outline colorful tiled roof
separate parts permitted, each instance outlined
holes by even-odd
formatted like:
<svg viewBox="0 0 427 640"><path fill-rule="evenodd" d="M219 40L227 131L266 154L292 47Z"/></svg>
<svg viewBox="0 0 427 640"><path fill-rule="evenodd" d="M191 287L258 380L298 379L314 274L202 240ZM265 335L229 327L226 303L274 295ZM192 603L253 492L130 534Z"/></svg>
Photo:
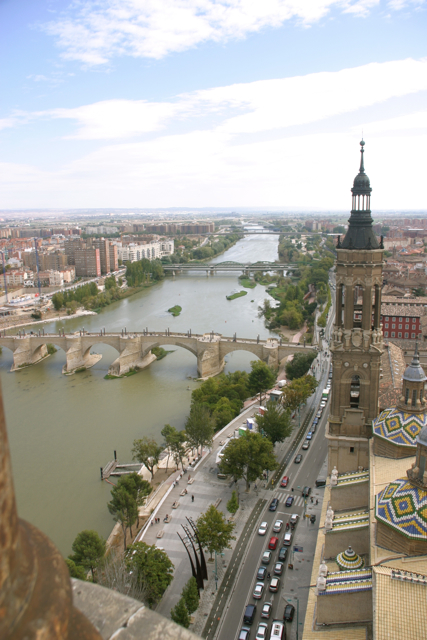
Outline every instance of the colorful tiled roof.
<svg viewBox="0 0 427 640"><path fill-rule="evenodd" d="M377 520L383 522L407 537L427 541L427 491L414 485L406 478L399 478L386 486L375 498L375 516Z"/></svg>
<svg viewBox="0 0 427 640"><path fill-rule="evenodd" d="M390 408L384 410L373 422L373 431L375 436L385 439L393 444L406 447L416 447L416 438L423 427L427 425L427 413L407 413L397 408Z"/></svg>
<svg viewBox="0 0 427 640"><path fill-rule="evenodd" d="M337 486L345 486L349 484L357 483L367 481L369 480L369 472L370 471L366 470L351 472L343 474L339 474L337 481Z"/></svg>
<svg viewBox="0 0 427 640"><path fill-rule="evenodd" d="M343 593L347 593L370 590L372 589L372 570L361 569L361 570L335 572L327 575L326 582L326 590L317 592L319 596Z"/></svg>
<svg viewBox="0 0 427 640"><path fill-rule="evenodd" d="M355 570L363 568L364 563L363 559L349 546L347 550L338 554L336 558L336 562L341 570Z"/></svg>

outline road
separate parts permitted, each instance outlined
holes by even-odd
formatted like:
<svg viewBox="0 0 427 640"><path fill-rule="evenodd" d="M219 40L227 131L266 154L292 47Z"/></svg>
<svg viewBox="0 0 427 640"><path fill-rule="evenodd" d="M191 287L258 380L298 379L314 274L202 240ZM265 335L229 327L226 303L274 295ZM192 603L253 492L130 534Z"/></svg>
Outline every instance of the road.
<svg viewBox="0 0 427 640"><path fill-rule="evenodd" d="M324 437L327 418L327 406L323 413L319 427L313 435L312 442L308 451L301 450L301 446L312 422L328 373L328 368L325 361L322 381L307 408L307 418L305 427L302 433L288 445L280 471L281 476L287 475L291 478L287 488L276 487L272 490L264 489L259 491L259 501L252 514L243 540L239 541L229 565L233 570L234 580L223 583L222 595L216 601L205 629L204 637L208 640L230 640L237 637L243 622L243 613L247 604L257 602L257 614L252 626L254 636L260 619L260 613L264 602L272 602L272 614L268 622L275 618L283 618L284 607L290 599L296 607L296 596L299 600L299 626L301 630L308 596L308 587L311 575L311 559L314 553L323 493L323 488L315 488L315 481L321 473L326 473L327 442ZM286 523L294 512L300 516L293 537L292 544L288 551L288 556L284 564L285 569L281 579L281 587L278 593L269 593L267 580L262 598L257 601L251 596L256 582L256 573L261 564L261 556L268 546L275 520L279 519L284 521L284 526L279 535L279 545L273 553L268 569L272 573L284 535ZM314 500L318 499L319 505L312 504L310 499L305 503L301 494L304 486L311 486ZM288 638L296 637L297 620L296 615L292 624L288 623ZM258 528L261 521L268 522L268 530L265 536L258 535ZM273 497L279 498L279 504L276 512L270 512L268 508ZM286 497L294 495L294 503L291 508L285 507ZM303 453L303 460L299 465L294 463L295 453ZM317 515L314 525L305 517L305 513ZM294 544L303 548L303 553L292 553ZM288 563L293 564L294 569L288 569Z"/></svg>

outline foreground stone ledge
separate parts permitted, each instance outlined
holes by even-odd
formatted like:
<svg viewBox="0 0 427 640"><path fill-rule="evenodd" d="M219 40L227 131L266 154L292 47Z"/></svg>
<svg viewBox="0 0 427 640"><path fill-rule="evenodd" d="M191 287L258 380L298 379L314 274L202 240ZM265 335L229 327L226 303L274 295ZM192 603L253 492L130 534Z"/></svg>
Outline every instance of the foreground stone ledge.
<svg viewBox="0 0 427 640"><path fill-rule="evenodd" d="M119 593L89 582L84 582L72 579L73 605L85 615L99 632L104 640L142 640L195 640L199 637L189 631L149 609L140 602Z"/></svg>

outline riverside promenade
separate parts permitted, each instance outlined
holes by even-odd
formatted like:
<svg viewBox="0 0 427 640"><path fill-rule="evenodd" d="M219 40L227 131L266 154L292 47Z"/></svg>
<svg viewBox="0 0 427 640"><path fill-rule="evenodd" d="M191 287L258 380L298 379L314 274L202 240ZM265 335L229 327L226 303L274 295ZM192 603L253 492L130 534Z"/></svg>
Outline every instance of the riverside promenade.
<svg viewBox="0 0 427 640"><path fill-rule="evenodd" d="M223 443L234 434L235 430L258 412L259 404L256 400L222 430L215 435L212 449L204 451L201 458L181 476L182 471L175 472L159 488L156 497L147 508L154 508L145 527L138 535L136 540L164 549L174 565L174 579L155 610L166 617L170 617L170 612L180 599L182 589L192 575L190 563L187 553L177 534L185 535L182 525L188 525L186 517L190 517L195 521L211 505L221 500L217 508L228 518L229 514L226 507L233 490L238 490L240 506L234 519L235 525L234 534L236 538L232 543L232 548L224 550L224 556L217 555L217 584L219 592L226 571L232 561L236 564L236 548L242 541L248 530L252 530L259 518L261 508L272 495L270 490L259 482L257 491L251 484L251 490L246 494L244 480L235 484L232 479L220 480L217 476L216 456ZM201 636L217 594L215 580L215 562L208 562L209 554L205 553L209 577L201 594L200 606L194 615L194 620L189 629ZM281 444L276 446L275 452L279 461L297 433L297 429ZM171 521L167 523L163 522L166 515L171 516ZM164 531L162 538L156 538L160 530ZM161 519L158 524L150 524L156 518ZM183 489L187 489L187 495L180 496ZM191 484L187 483L189 475L194 480ZM179 503L177 508L171 507L175 502ZM236 572L241 563L237 561Z"/></svg>

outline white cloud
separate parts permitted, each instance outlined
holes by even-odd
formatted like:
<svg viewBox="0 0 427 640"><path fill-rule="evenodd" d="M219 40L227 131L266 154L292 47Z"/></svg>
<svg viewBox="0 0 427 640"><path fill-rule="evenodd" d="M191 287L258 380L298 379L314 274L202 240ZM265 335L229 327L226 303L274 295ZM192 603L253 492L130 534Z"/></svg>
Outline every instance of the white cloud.
<svg viewBox="0 0 427 640"><path fill-rule="evenodd" d="M74 119L78 125L78 130L72 137L83 139L116 139L169 129L173 131L184 122L189 129L200 129L202 117L206 128L230 134L256 134L319 121L381 103L392 98L427 90L427 61L409 60L372 64L336 72L325 72L290 78L260 81L214 88L177 96L173 101L157 102L118 100L105 101L70 109L57 109L45 114L58 118Z"/></svg>
<svg viewBox="0 0 427 640"><path fill-rule="evenodd" d="M266 28L278 28L287 21L294 20L305 25L316 23L335 9L365 17L373 7L380 4L380 0L87 0L73 4L68 12L61 18L44 25L44 29L56 38L65 58L80 61L90 66L106 64L113 56L126 55L159 59L175 52L180 52L209 41L220 42L242 38ZM425 0L391 0L389 6L392 11L405 2L421 3Z"/></svg>
<svg viewBox="0 0 427 640"><path fill-rule="evenodd" d="M405 132L409 130L420 130L427 129L427 111L422 112L417 112L379 121L370 122L364 126L364 134L369 136L371 134L386 132ZM352 129L356 132L356 128Z"/></svg>

